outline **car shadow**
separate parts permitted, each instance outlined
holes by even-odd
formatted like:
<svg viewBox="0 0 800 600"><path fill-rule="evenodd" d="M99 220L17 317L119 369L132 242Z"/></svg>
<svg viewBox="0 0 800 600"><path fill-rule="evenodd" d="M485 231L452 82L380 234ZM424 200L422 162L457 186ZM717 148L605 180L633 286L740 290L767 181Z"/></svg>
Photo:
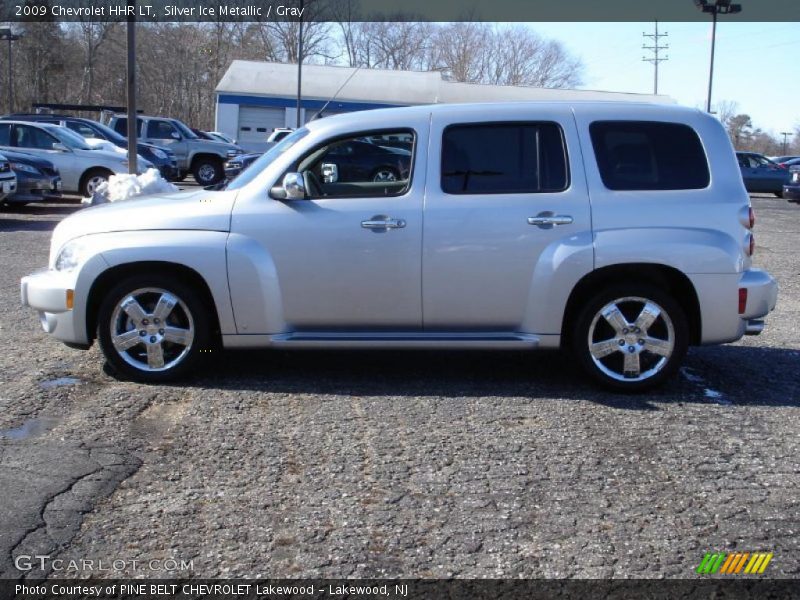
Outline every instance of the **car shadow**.
<svg viewBox="0 0 800 600"><path fill-rule="evenodd" d="M52 231L60 221L60 219L34 220L7 219L0 213L0 232L42 231Z"/></svg>
<svg viewBox="0 0 800 600"><path fill-rule="evenodd" d="M631 395L605 391L583 376L568 354L555 351L530 352L426 351L346 351L316 350L288 351L266 350L220 352L211 362L205 376L188 381L188 385L208 389L290 394L319 394L382 397L491 397L550 398L584 400L614 408L645 411L658 410L660 404L682 402L727 405L800 406L796 371L800 350L743 346L692 348L681 372L661 387L645 394ZM780 370L782 377L767 374L771 370Z"/></svg>

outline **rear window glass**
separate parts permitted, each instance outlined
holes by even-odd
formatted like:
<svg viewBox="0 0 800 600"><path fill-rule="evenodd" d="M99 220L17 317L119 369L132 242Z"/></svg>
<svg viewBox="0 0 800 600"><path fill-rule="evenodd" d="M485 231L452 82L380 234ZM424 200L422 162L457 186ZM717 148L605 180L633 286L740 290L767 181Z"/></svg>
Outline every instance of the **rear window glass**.
<svg viewBox="0 0 800 600"><path fill-rule="evenodd" d="M604 185L611 190L665 190L700 189L708 186L710 179L707 159L697 133L689 126L675 123L624 121L601 121L590 124L590 134L599 169Z"/></svg>
<svg viewBox="0 0 800 600"><path fill-rule="evenodd" d="M568 188L568 172L565 146L561 129L556 123L525 123L468 124L448 126L443 133L441 185L443 192L450 194L489 194L558 192Z"/></svg>

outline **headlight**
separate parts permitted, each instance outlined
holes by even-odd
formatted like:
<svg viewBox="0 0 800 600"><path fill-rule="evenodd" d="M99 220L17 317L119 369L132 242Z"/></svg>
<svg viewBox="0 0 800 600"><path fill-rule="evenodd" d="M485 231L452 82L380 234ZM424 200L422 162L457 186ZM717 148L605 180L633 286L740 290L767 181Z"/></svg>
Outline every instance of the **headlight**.
<svg viewBox="0 0 800 600"><path fill-rule="evenodd" d="M167 159L167 154L162 150L157 148L153 148L152 150L152 154L157 158L163 160Z"/></svg>
<svg viewBox="0 0 800 600"><path fill-rule="evenodd" d="M64 245L59 252L54 265L55 270L66 272L71 271L78 267L84 261L86 254L86 247L82 244L80 240L74 240Z"/></svg>
<svg viewBox="0 0 800 600"><path fill-rule="evenodd" d="M243 153L243 150L239 149L232 149L227 151L227 156L230 157L234 157Z"/></svg>
<svg viewBox="0 0 800 600"><path fill-rule="evenodd" d="M21 163L15 162L10 163L12 169L16 171L20 171L37 175L41 175L42 173L36 167L29 165Z"/></svg>

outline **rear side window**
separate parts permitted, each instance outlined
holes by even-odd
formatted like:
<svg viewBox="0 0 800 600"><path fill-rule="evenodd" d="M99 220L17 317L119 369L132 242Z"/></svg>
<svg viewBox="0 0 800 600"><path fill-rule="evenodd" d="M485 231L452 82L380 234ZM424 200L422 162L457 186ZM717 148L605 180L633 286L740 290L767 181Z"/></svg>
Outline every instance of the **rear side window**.
<svg viewBox="0 0 800 600"><path fill-rule="evenodd" d="M464 124L447 127L443 133L441 185L443 192L450 194L499 194L557 192L565 190L569 184L566 149L560 125L549 122L527 122L521 123Z"/></svg>
<svg viewBox="0 0 800 600"><path fill-rule="evenodd" d="M114 124L114 130L118 133L124 136L127 136L127 118L118 118Z"/></svg>
<svg viewBox="0 0 800 600"><path fill-rule="evenodd" d="M604 185L610 190L667 190L700 189L707 187L710 181L707 159L698 135L691 127L682 124L657 122L621 121L599 121L590 124L590 134L599 169Z"/></svg>

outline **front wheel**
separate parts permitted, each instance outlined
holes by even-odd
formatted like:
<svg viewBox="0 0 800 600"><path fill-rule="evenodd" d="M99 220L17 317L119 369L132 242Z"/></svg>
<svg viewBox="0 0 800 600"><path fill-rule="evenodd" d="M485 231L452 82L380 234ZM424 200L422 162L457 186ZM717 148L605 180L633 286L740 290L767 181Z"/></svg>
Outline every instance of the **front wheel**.
<svg viewBox="0 0 800 600"><path fill-rule="evenodd" d="M193 168L193 175L198 184L205 186L213 185L221 181L224 177L224 169L220 160L216 158L199 158L194 161Z"/></svg>
<svg viewBox="0 0 800 600"><path fill-rule="evenodd" d="M612 286L594 296L585 306L576 323L572 338L573 351L580 364L587 373L606 387L622 392L641 392L659 385L676 372L686 353L688 345L688 329L686 317L681 307L673 298L657 287L645 284Z"/></svg>
<svg viewBox="0 0 800 600"><path fill-rule="evenodd" d="M84 197L92 197L102 183L107 182L109 178L113 173L105 169L97 168L89 171L82 177L79 190Z"/></svg>
<svg viewBox="0 0 800 600"><path fill-rule="evenodd" d="M101 348L112 370L123 378L149 383L156 383L176 379L185 374L201 360L203 351L209 348L210 332L209 311L195 290L171 277L155 274L129 277L116 286L105 298L98 313L98 337Z"/></svg>

